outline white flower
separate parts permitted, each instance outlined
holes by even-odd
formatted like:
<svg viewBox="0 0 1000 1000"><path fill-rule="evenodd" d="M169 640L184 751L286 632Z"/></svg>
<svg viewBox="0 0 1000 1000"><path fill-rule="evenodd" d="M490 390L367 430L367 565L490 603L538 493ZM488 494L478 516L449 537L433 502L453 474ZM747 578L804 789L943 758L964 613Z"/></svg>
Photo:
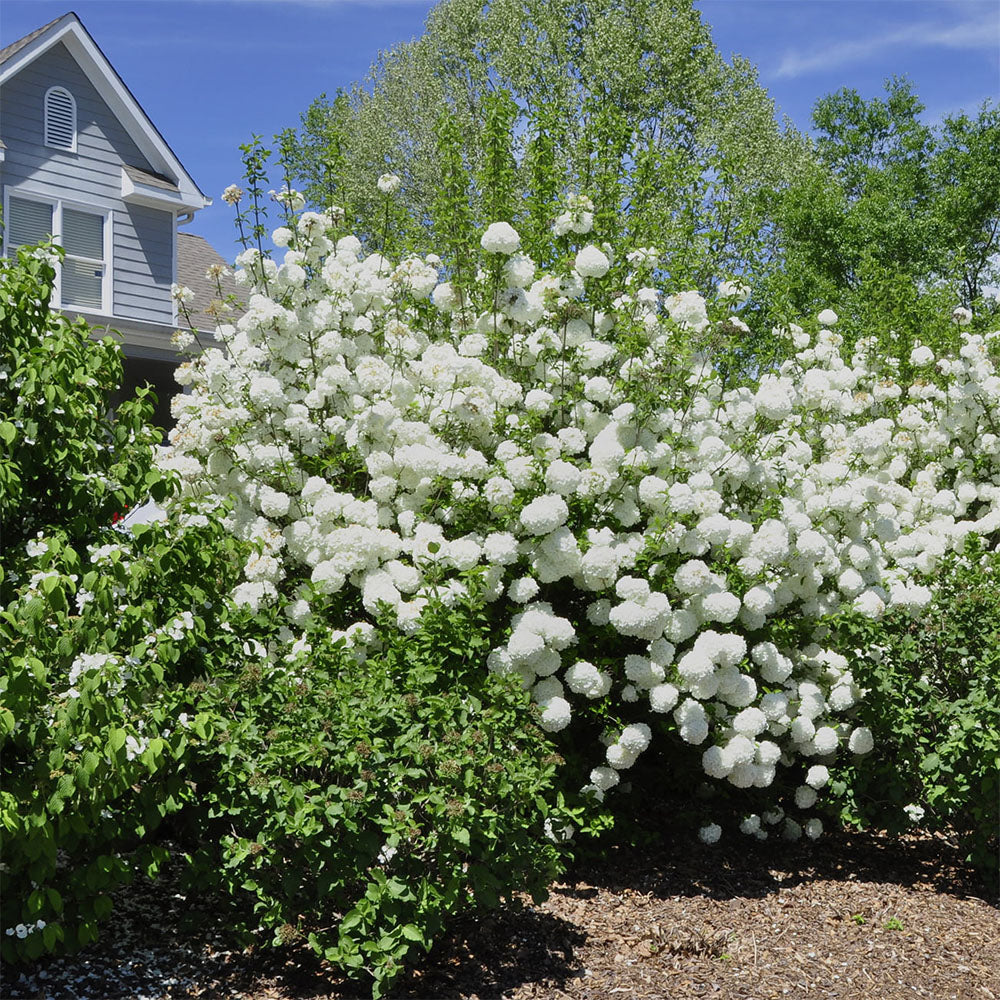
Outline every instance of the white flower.
<svg viewBox="0 0 1000 1000"><path fill-rule="evenodd" d="M33 559L45 554L48 550L48 546L45 540L40 537L27 542L25 547L27 555Z"/></svg>
<svg viewBox="0 0 1000 1000"><path fill-rule="evenodd" d="M702 610L706 620L727 623L734 621L741 611L742 603L739 598L728 592L706 594L702 600Z"/></svg>
<svg viewBox="0 0 1000 1000"><path fill-rule="evenodd" d="M495 222L489 226L481 238L481 246L487 252L508 255L514 254L520 246L520 236L508 222Z"/></svg>
<svg viewBox="0 0 1000 1000"><path fill-rule="evenodd" d="M689 291L671 295L666 301L667 310L671 318L681 326L689 327L697 332L704 330L708 324L708 319L704 299L695 291Z"/></svg>
<svg viewBox="0 0 1000 1000"><path fill-rule="evenodd" d="M818 753L823 754L831 753L837 748L839 741L836 730L829 726L825 726L816 730L812 739L813 745Z"/></svg>
<svg viewBox="0 0 1000 1000"><path fill-rule="evenodd" d="M934 361L934 352L928 347L923 345L919 345L912 350L909 358L910 364L916 367L923 367Z"/></svg>
<svg viewBox="0 0 1000 1000"><path fill-rule="evenodd" d="M960 326L965 326L971 323L973 315L970 309L958 305L952 312L952 320Z"/></svg>
<svg viewBox="0 0 1000 1000"><path fill-rule="evenodd" d="M579 251L576 256L574 267L577 273L583 278L599 278L607 274L610 267L610 262L605 254L595 246L589 245Z"/></svg>
<svg viewBox="0 0 1000 1000"><path fill-rule="evenodd" d="M813 765L808 771L805 780L805 784L815 789L821 788L826 784L829 779L829 771L824 765Z"/></svg>
<svg viewBox="0 0 1000 1000"><path fill-rule="evenodd" d="M828 308L823 310L817 315L817 319L820 324L827 327L835 325L838 320L838 315L831 309Z"/></svg>
<svg viewBox="0 0 1000 1000"><path fill-rule="evenodd" d="M748 707L739 712L733 720L732 725L736 732L748 737L753 738L767 728L768 720L763 711L755 707Z"/></svg>
<svg viewBox="0 0 1000 1000"><path fill-rule="evenodd" d="M578 661L567 670L565 676L566 684L572 692L583 695L591 700L602 697L610 690L611 678L597 669L594 665L586 661Z"/></svg>
<svg viewBox="0 0 1000 1000"><path fill-rule="evenodd" d="M795 803L797 807L804 810L809 809L816 803L818 796L816 790L808 785L802 785L797 788L794 797Z"/></svg>
<svg viewBox="0 0 1000 1000"><path fill-rule="evenodd" d="M903 811L905 812L911 823L916 824L920 822L924 818L925 810L920 805L912 804L903 807Z"/></svg>
<svg viewBox="0 0 1000 1000"><path fill-rule="evenodd" d="M523 577L512 582L508 589L508 594L515 603L521 604L525 604L537 595L539 591L539 584L531 577Z"/></svg>
<svg viewBox="0 0 1000 1000"><path fill-rule="evenodd" d="M590 773L590 781L600 790L605 791L617 785L620 781L620 777L618 773L614 768L600 766L593 769Z"/></svg>
<svg viewBox="0 0 1000 1000"><path fill-rule="evenodd" d="M399 188L401 184L401 180L397 175L389 173L385 173L378 178L377 185L379 191L387 195L395 193Z"/></svg>
<svg viewBox="0 0 1000 1000"><path fill-rule="evenodd" d="M747 285L740 282L724 281L718 285L718 293L720 298L737 300L738 302L742 302L749 298L751 290Z"/></svg>
<svg viewBox="0 0 1000 1000"><path fill-rule="evenodd" d="M565 522L570 511L564 499L557 494L546 494L536 498L521 511L519 519L521 523L531 535L544 535L553 531Z"/></svg>
<svg viewBox="0 0 1000 1000"><path fill-rule="evenodd" d="M716 843L720 840L722 832L721 826L713 823L701 827L699 830L699 839L704 843L710 845Z"/></svg>
<svg viewBox="0 0 1000 1000"><path fill-rule="evenodd" d="M858 727L853 730L850 736L848 743L849 748L853 753L861 755L869 753L874 748L874 742L871 730L866 727Z"/></svg>
<svg viewBox="0 0 1000 1000"><path fill-rule="evenodd" d="M638 754L648 747L651 740L651 731L648 725L641 723L635 723L624 728L618 742L630 752Z"/></svg>
<svg viewBox="0 0 1000 1000"><path fill-rule="evenodd" d="M539 723L542 729L548 732L557 732L565 728L570 722L572 712L570 704L563 698L557 696L547 700L542 707L543 711Z"/></svg>
<svg viewBox="0 0 1000 1000"><path fill-rule="evenodd" d="M649 692L649 697L651 710L658 713L665 713L670 711L677 703L679 696L679 691L673 684L665 683L652 687Z"/></svg>
<svg viewBox="0 0 1000 1000"><path fill-rule="evenodd" d="M194 301L195 294L189 287L173 283L171 286L171 295L174 300L185 305L189 304Z"/></svg>

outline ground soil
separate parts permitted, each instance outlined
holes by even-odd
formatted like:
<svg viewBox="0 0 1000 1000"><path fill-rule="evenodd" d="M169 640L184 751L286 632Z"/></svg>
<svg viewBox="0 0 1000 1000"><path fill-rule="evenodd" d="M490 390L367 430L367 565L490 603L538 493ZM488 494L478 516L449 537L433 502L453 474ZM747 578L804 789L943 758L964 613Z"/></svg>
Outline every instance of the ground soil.
<svg viewBox="0 0 1000 1000"><path fill-rule="evenodd" d="M740 839L710 847L686 841L641 849L619 849L574 867L555 885L546 903L517 905L458 925L393 988L392 997L530 1000L536 998L674 1000L707 997L729 1000L792 998L855 1000L1000 1000L1000 914L996 889L983 885L960 862L957 850L945 837L926 835L893 840L875 835L834 834L814 843L762 844ZM177 931L178 918L192 906L166 880L156 888L128 889L102 942L73 959L51 960L25 971L5 968L0 993L4 998L239 998L243 1000L315 1000L363 996L363 988L343 981L304 948L236 950L208 915L196 933Z"/></svg>

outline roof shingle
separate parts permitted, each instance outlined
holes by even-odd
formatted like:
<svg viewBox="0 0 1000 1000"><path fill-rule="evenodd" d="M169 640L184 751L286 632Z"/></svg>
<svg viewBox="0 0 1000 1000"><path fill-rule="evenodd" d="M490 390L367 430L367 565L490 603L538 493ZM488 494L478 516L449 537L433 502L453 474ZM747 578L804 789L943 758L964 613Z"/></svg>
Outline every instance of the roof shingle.
<svg viewBox="0 0 1000 1000"><path fill-rule="evenodd" d="M220 322L233 323L245 311L231 269L213 247L202 237L191 233L177 232L177 283L194 291L195 298L188 308L191 321L198 330L214 331ZM219 278L223 295L220 301L219 287L214 279L207 277L208 268L218 265L225 269ZM237 300L231 311L225 312L221 307L230 296L235 296Z"/></svg>
<svg viewBox="0 0 1000 1000"><path fill-rule="evenodd" d="M0 66L23 48L35 39L46 32L53 26L68 16L77 17L71 11L70 14L58 17L48 23L1 49L0 50Z"/></svg>

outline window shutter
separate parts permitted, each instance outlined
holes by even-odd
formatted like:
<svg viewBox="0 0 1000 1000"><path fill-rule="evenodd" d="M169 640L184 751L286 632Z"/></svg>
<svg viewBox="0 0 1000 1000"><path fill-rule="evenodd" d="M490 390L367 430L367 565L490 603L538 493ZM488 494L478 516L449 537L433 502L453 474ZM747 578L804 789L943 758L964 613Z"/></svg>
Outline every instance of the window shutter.
<svg viewBox="0 0 1000 1000"><path fill-rule="evenodd" d="M65 88L53 87L45 95L45 145L52 147L74 151L76 147L76 108L74 98Z"/></svg>
<svg viewBox="0 0 1000 1000"><path fill-rule="evenodd" d="M9 216L7 228L7 244L10 249L23 245L35 245L48 239L52 233L52 205L44 203L10 196L9 201Z"/></svg>

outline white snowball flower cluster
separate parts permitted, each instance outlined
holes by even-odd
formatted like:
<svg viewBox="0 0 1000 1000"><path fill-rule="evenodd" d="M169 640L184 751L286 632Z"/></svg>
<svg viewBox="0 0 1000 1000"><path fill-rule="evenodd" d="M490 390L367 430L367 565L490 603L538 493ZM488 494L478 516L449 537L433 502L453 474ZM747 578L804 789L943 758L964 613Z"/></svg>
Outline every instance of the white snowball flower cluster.
<svg viewBox="0 0 1000 1000"><path fill-rule="evenodd" d="M652 249L626 254L621 286L591 303L588 279L611 274L605 251L585 245L555 273L540 274L508 222L493 222L481 238L486 264L477 284L460 290L438 279L436 258L389 261L336 232L333 216L307 212L281 264L249 251L239 258L249 308L237 322L218 328L219 348L206 350L177 373L189 391L173 401L177 424L161 464L177 473L188 495L233 498L230 528L257 548L233 597L256 609L283 595L293 640L297 642L320 604L364 608L357 621L336 622L360 658L375 637L374 618L388 612L402 631L414 631L429 601L455 602L475 583L502 623L484 669L517 676L537 703L541 727L558 733L588 704L624 721L619 735L595 747L590 788L603 795L664 727L700 750L706 775L741 788L768 788L781 770L789 772L797 809L811 808L841 755L872 752L872 734L850 721L863 694L842 651L827 648L819 620L846 607L874 617L893 607L916 615L932 596L923 579L972 532L995 537L1000 529L1000 377L987 338L962 328L958 355L934 359L918 344L909 360L923 375L903 385L898 363L860 347L846 360L831 310L820 312L818 334L789 329L794 355L745 384L725 383L704 347L746 289L724 284L717 317L699 293L647 287ZM787 818L777 806L744 825L754 837L780 825L785 837L819 832L813 820ZM567 236L589 231L589 202L576 199L555 227Z"/></svg>
<svg viewBox="0 0 1000 1000"><path fill-rule="evenodd" d="M585 247L577 253L574 266L575 270L582 278L599 278L607 274L611 264L605 253L595 246L590 245Z"/></svg>
<svg viewBox="0 0 1000 1000"><path fill-rule="evenodd" d="M567 210L558 216L553 225L553 232L558 236L565 236L571 232L582 235L590 232L593 226L594 214L594 204L587 196L576 194L570 194L567 200Z"/></svg>
<svg viewBox="0 0 1000 1000"><path fill-rule="evenodd" d="M520 236L510 224L505 222L497 222L490 225L481 238L481 246L487 253L510 255L515 253L520 245Z"/></svg>

